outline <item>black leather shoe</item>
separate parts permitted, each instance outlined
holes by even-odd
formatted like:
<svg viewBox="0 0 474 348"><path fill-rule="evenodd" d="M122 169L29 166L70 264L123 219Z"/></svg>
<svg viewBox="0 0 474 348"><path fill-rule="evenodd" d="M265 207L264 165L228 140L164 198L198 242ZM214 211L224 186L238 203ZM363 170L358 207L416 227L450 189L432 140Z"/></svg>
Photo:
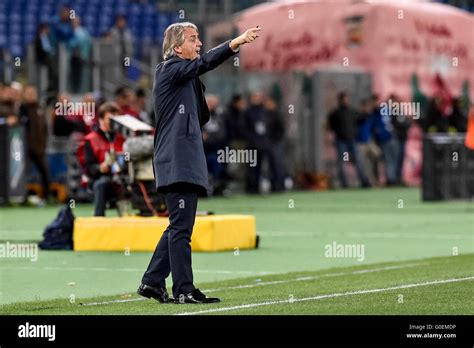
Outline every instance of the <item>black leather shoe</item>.
<svg viewBox="0 0 474 348"><path fill-rule="evenodd" d="M198 304L202 303L204 304L213 303L217 303L221 302L219 298L213 298L207 297L198 289L194 289L193 291L187 294L180 294L174 301L175 303L184 304Z"/></svg>
<svg viewBox="0 0 474 348"><path fill-rule="evenodd" d="M161 303L168 303L173 302L173 299L170 299L167 290L164 288L158 288L152 287L142 283L139 287L137 291L138 294L144 297L148 298L152 298L156 300Z"/></svg>

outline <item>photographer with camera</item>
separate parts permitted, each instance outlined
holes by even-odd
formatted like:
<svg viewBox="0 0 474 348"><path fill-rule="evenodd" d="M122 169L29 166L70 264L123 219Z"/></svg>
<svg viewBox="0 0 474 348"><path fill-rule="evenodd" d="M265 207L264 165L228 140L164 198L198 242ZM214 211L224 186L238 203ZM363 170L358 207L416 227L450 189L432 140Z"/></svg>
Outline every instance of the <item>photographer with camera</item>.
<svg viewBox="0 0 474 348"><path fill-rule="evenodd" d="M98 129L93 131L86 136L83 144L78 151L79 159L86 175L90 181L89 187L92 187L94 195L95 216L105 216L105 210L107 201L118 197L120 185L114 183L113 176L120 172L120 167L117 161L117 154L123 153L123 144L125 140L121 134L112 131L111 122L111 116L118 115L120 112L118 105L112 102L106 102L98 109L99 125Z"/></svg>

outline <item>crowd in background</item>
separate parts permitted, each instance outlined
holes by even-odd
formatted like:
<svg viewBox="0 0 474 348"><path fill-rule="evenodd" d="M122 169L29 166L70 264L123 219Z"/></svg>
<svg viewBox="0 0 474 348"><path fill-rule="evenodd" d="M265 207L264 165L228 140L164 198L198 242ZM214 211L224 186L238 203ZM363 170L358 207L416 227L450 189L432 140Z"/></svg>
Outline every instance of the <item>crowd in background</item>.
<svg viewBox="0 0 474 348"><path fill-rule="evenodd" d="M361 187L403 185L402 171L405 158L406 144L410 127L418 127L422 132L451 133L462 133L466 132L468 120L468 106L465 98L452 98L441 95L435 95L434 97L415 102L421 107L418 115L395 115L381 111L382 102L376 94L361 101L359 107L352 107L349 102L350 96L345 92L339 92L338 97L338 105L330 113L328 117L328 128L334 133L335 139L334 143L337 153L336 169L340 187L348 187L348 182L345 171L345 163L353 163ZM385 101L387 105L401 104L401 100L393 93Z"/></svg>
<svg viewBox="0 0 474 348"><path fill-rule="evenodd" d="M36 62L47 68L48 80L48 91L57 91L58 75L58 55L59 45L62 43L67 50L70 58L70 75L68 80L71 81L70 89L72 93L80 93L88 90L88 85L86 70L90 65L92 48L92 37L85 27L82 27L80 17L69 6L65 5L60 8L57 16L49 23L40 23L38 27L37 34L35 41ZM126 15L120 14L116 18L114 26L103 34L104 39L110 41L114 47L119 47L119 57L133 57L133 35L127 24ZM126 69L126 65L122 66Z"/></svg>
<svg viewBox="0 0 474 348"><path fill-rule="evenodd" d="M287 169L286 143L284 118L279 111L278 102L260 91L254 91L247 96L235 94L227 104L223 104L216 95L206 95L211 120L203 127L203 141L214 195L228 195L231 191L229 184L239 181L246 193L262 193L262 179L269 184L263 191L279 192L288 188L287 181L292 178ZM467 124L467 109L463 98L453 98L446 104L446 99L438 96L425 100L420 119L404 116L384 115L381 111L381 100L375 95L361 101L357 107L351 106L350 95L342 91L338 96L338 105L328 114L328 128L334 135L334 144L337 154L335 175L341 187L350 187L346 175L346 162L354 165L359 182L361 187L403 185L402 171L409 128L414 125L425 132L465 132ZM68 103L72 98L61 92L46 108L39 105L37 89L32 86L23 86L16 81L9 85L0 85L0 123L11 125L24 124L27 137L28 163L36 165L41 181L43 199L47 199L49 182L46 147L49 135L68 137L73 135L83 137L98 127L98 118L71 114L59 115L53 106L57 103ZM147 92L142 89L133 90L124 86L116 89L114 99L120 114L129 114L154 127L153 110L147 108ZM219 160L218 152L227 148L238 150L257 150L258 158L254 166L247 164L234 164ZM95 105L95 114L106 100L94 94L83 94L81 102ZM395 94L388 98L392 103L400 101Z"/></svg>
<svg viewBox="0 0 474 348"><path fill-rule="evenodd" d="M206 96L210 114L210 120L203 128L203 142L208 165L210 181L213 188L213 195L228 195L231 191L228 184L239 181L246 193L262 193L262 178L268 178L269 186L266 191L279 192L285 190L285 179L289 178L285 166L285 128L282 116L278 111L277 102L260 91L253 91L247 98L242 95L234 95L227 105L222 105L218 97L210 94ZM27 134L28 164L36 165L41 181L41 200L48 200L50 178L47 162L47 145L49 136L67 137L72 141L77 142L99 128L99 117L91 117L85 114L63 113L58 112L57 104L68 105L72 100L70 94L60 93L44 107L40 105L36 88L29 85L24 87L19 83L15 82L9 85L0 85L0 123L10 126L23 125ZM141 88L134 90L123 85L115 90L115 97L112 101L118 109L118 114L128 114L154 127L154 111L147 108L147 92ZM256 150L258 155L254 166L247 163L229 163L219 159L218 152L227 148L238 150ZM100 107L108 101L94 94L84 94L79 102L94 106L94 115L99 115Z"/></svg>
<svg viewBox="0 0 474 348"><path fill-rule="evenodd" d="M279 112L276 101L269 96L264 95L261 91L253 91L246 100L241 94L234 95L226 107L222 108L217 96L211 95L206 96L210 112L210 120L203 128L203 137L204 147L211 179L214 183L215 189L215 194L225 194L228 182L235 176L239 174L237 170L233 176L229 171L227 163L218 160L218 151L226 148L256 151L258 157L254 165L245 164L239 167L245 177L245 192L253 194L261 193L261 184L262 172L266 167L267 175L270 181L270 191L279 193L285 189L285 180L288 174L285 168L285 128L282 116Z"/></svg>

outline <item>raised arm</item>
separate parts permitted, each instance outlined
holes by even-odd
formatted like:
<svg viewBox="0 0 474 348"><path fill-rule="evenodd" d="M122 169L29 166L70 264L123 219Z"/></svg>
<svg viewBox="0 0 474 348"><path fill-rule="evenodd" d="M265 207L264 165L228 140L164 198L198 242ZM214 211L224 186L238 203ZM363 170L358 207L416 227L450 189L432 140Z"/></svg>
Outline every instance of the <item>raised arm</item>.
<svg viewBox="0 0 474 348"><path fill-rule="evenodd" d="M223 43L200 56L199 53L201 46L197 32L191 29L184 32L184 40L183 44L174 48L174 55L180 59L170 59L164 66L165 72L169 75L173 82L177 83L194 78L207 72L214 69L230 57L236 54L239 50L240 46L253 41L258 37L258 32L262 29L257 27L246 30L243 34L234 39Z"/></svg>

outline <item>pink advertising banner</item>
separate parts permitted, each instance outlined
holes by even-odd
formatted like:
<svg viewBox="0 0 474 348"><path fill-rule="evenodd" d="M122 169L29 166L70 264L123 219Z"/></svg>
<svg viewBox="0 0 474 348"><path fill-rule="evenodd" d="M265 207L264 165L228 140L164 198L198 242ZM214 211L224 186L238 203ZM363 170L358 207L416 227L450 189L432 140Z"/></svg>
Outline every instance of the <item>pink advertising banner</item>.
<svg viewBox="0 0 474 348"><path fill-rule="evenodd" d="M241 64L244 69L250 71L283 72L295 70L305 71L309 73L317 69L362 70L372 72L374 90L384 98L394 92L403 99L409 99L411 95L411 77L415 73L419 80L421 90L428 95L432 95L436 87L433 82L436 74L441 75L453 95L460 94L464 82L469 81L471 98L474 98L474 15L447 5L432 3L416 3L382 2L352 4L345 1L301 1L266 3L243 12L237 20L237 24L240 30L258 25L263 28L260 39L253 44L242 48L241 57Z"/></svg>

